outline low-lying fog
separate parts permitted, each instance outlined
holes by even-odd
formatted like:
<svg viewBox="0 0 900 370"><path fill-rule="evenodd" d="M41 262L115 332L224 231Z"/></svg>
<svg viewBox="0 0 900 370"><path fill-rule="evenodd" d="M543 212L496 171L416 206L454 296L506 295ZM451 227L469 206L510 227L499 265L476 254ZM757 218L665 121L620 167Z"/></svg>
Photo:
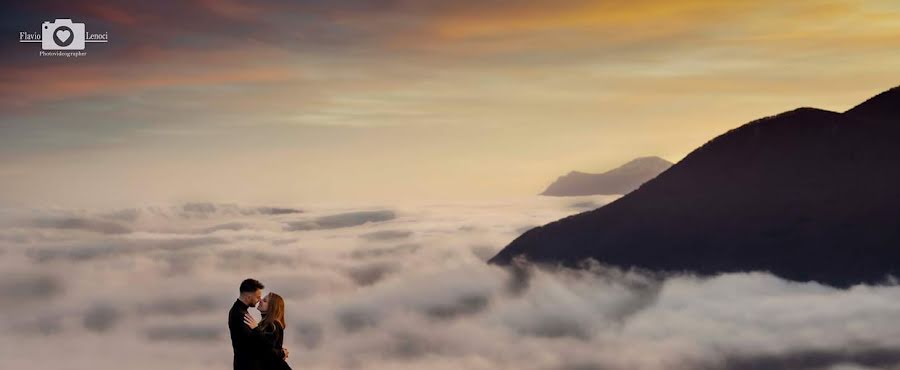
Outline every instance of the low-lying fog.
<svg viewBox="0 0 900 370"><path fill-rule="evenodd" d="M287 299L286 345L294 369L828 369L900 368L900 290L896 285L862 286L839 290L817 284L788 282L764 273L731 274L710 278L675 276L665 280L593 266L583 271L528 267L504 269L483 262L528 228L602 205L614 197L533 198L500 202L353 206L268 205L264 207L203 203L110 210L43 209L39 210L0 209L0 369L229 369L233 358L225 319L242 279L253 276Z"/></svg>

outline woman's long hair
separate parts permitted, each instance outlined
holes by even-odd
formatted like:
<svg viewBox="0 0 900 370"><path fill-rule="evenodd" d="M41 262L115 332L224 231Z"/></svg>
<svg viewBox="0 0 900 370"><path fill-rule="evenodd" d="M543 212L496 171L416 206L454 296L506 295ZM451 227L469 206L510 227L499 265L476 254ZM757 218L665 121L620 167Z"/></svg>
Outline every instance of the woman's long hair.
<svg viewBox="0 0 900 370"><path fill-rule="evenodd" d="M285 311L285 304L283 298L276 293L270 292L268 295L268 307L267 311L259 324L259 328L264 331L271 327L273 327L276 322L280 325L283 330L286 327L284 315Z"/></svg>

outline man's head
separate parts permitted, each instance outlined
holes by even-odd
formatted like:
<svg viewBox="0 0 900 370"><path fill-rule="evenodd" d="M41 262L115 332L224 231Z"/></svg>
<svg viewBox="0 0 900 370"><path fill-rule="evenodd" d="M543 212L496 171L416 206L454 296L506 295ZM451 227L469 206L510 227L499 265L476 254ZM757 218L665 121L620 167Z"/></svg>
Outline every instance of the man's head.
<svg viewBox="0 0 900 370"><path fill-rule="evenodd" d="M253 307L259 302L262 296L262 289L265 288L263 284L256 280L251 278L247 278L240 285L239 292L240 290L240 300L249 306Z"/></svg>

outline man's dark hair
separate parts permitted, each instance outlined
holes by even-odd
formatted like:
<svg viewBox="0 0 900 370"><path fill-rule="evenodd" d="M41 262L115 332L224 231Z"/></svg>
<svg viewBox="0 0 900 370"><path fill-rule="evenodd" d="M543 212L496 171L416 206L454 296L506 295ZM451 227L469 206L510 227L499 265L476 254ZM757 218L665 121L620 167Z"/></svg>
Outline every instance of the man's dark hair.
<svg viewBox="0 0 900 370"><path fill-rule="evenodd" d="M264 285L260 282L252 278L248 278L243 281L240 285L239 291L242 293L246 292L253 293L261 289L265 289Z"/></svg>

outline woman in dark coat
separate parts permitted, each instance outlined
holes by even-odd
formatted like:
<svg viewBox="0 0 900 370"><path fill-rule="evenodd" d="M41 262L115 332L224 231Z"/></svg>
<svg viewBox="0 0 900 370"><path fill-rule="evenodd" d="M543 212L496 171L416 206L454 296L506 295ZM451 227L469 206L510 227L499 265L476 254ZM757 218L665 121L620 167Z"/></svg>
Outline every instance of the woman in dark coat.
<svg viewBox="0 0 900 370"><path fill-rule="evenodd" d="M250 327L261 332L262 341L261 345L260 352L263 357L263 370L291 370L290 366L285 361L288 357L288 351L283 346L284 328L286 327L284 318L285 306L283 298L275 293L269 293L259 302L258 309L262 314L262 319L257 326L251 316L246 321Z"/></svg>

